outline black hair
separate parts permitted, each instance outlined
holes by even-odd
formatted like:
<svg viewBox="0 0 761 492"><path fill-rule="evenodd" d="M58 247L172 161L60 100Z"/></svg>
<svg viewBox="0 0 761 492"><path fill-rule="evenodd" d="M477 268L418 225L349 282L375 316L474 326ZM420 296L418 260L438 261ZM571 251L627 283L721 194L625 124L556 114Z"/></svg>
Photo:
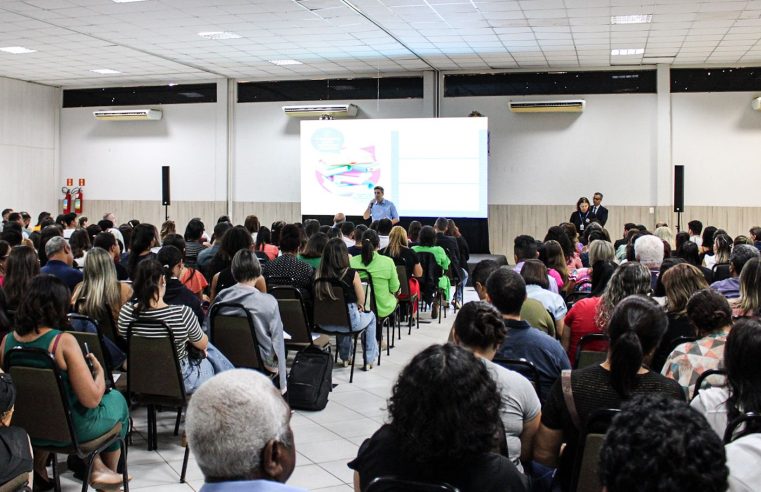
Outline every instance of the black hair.
<svg viewBox="0 0 761 492"><path fill-rule="evenodd" d="M103 220L98 221L97 225L104 231L106 231L114 227L114 223L110 220L106 219L101 219Z"/></svg>
<svg viewBox="0 0 761 492"><path fill-rule="evenodd" d="M321 258L324 249L328 241L328 237L327 234L321 232L317 232L308 239L301 255L306 258Z"/></svg>
<svg viewBox="0 0 761 492"><path fill-rule="evenodd" d="M227 215L222 215L218 217L217 222L217 223L221 223L225 222L227 223L231 223L231 220L229 216Z"/></svg>
<svg viewBox="0 0 761 492"><path fill-rule="evenodd" d="M663 277L666 271L672 267L678 264L687 262L684 258L676 257L664 258L664 259L661 265L653 294L654 297L665 297L666 295L665 287L663 284Z"/></svg>
<svg viewBox="0 0 761 492"><path fill-rule="evenodd" d="M658 345L666 330L668 322L665 312L654 300L642 295L632 295L621 301L614 309L607 326L607 331L610 338L610 381L611 385L621 398L626 399L630 397L637 384L637 374L646 358Z"/></svg>
<svg viewBox="0 0 761 492"><path fill-rule="evenodd" d="M393 224L391 220L387 218L384 218L379 221L378 227L378 231L379 235L388 236L393 226Z"/></svg>
<svg viewBox="0 0 761 492"><path fill-rule="evenodd" d="M448 219L443 217L438 217L434 224L434 228L438 231L444 232L447 230L448 226Z"/></svg>
<svg viewBox="0 0 761 492"><path fill-rule="evenodd" d="M323 233L327 235L331 229L331 226L327 225L321 225L319 228L318 232L319 232Z"/></svg>
<svg viewBox="0 0 761 492"><path fill-rule="evenodd" d="M701 414L683 402L661 394L636 395L622 406L621 412L613 418L600 451L598 471L601 483L610 492L679 492L693 490L704 492L725 492L729 481L723 442Z"/></svg>
<svg viewBox="0 0 761 492"><path fill-rule="evenodd" d="M93 240L93 247L99 247L109 252L112 247L117 244L117 240L113 234L109 232L99 232Z"/></svg>
<svg viewBox="0 0 761 492"><path fill-rule="evenodd" d="M87 226L86 230L90 238L90 243L94 240L95 236L101 232L103 232L101 228L96 224L92 224L88 226Z"/></svg>
<svg viewBox="0 0 761 492"><path fill-rule="evenodd" d="M72 212L71 213L65 214L63 217L64 224L68 226L70 224L75 223L77 218L77 214Z"/></svg>
<svg viewBox="0 0 761 492"><path fill-rule="evenodd" d="M51 217L51 214L48 212L42 211L38 216L37 224L35 225L41 225L43 220Z"/></svg>
<svg viewBox="0 0 761 492"><path fill-rule="evenodd" d="M199 241L203 234L205 228L203 222L197 219L193 219L188 222L184 234L184 239L189 242L194 241Z"/></svg>
<svg viewBox="0 0 761 492"><path fill-rule="evenodd" d="M69 244L74 258L81 258L91 247L90 237L86 230L82 229L77 229L70 235Z"/></svg>
<svg viewBox="0 0 761 492"><path fill-rule="evenodd" d="M605 261L601 260L596 262L592 265L591 288L591 292L590 295L594 297L599 297L604 293L609 281L616 269L618 265L614 262L610 260Z"/></svg>
<svg viewBox="0 0 761 492"><path fill-rule="evenodd" d="M636 224L632 223L625 223L624 226L624 231L628 231L633 228L636 228Z"/></svg>
<svg viewBox="0 0 761 492"><path fill-rule="evenodd" d="M419 234L422 228L422 223L416 220L409 223L408 229L408 235L409 241L417 243L418 241Z"/></svg>
<svg viewBox="0 0 761 492"><path fill-rule="evenodd" d="M65 329L68 325L67 316L71 294L65 283L57 277L50 275L42 274L33 278L26 293L18 307L15 318L15 331L20 337L36 331L43 327L48 327L56 329Z"/></svg>
<svg viewBox="0 0 761 492"><path fill-rule="evenodd" d="M724 350L724 364L726 369L729 386L729 397L727 401L728 421L729 422L746 412L761 412L761 371L757 368L761 357L761 322L753 319L743 318L735 323L729 333Z"/></svg>
<svg viewBox="0 0 761 492"><path fill-rule="evenodd" d="M700 253L697 244L691 241L686 241L688 242L683 243L677 254L678 257L683 259L690 264L697 266L701 266Z"/></svg>
<svg viewBox="0 0 761 492"><path fill-rule="evenodd" d="M155 301L160 291L160 281L161 277L165 276L165 270L159 261L152 259L146 259L137 265L136 272L133 283L133 289L134 293L133 298L136 301L134 306L133 317L138 317L141 312L149 309L151 302Z"/></svg>
<svg viewBox="0 0 761 492"><path fill-rule="evenodd" d="M487 279L495 270L499 269L499 264L494 260L482 260L476 265L471 273L471 278L474 285L478 283L485 287Z"/></svg>
<svg viewBox="0 0 761 492"><path fill-rule="evenodd" d="M271 238L271 234L270 229L265 226L261 226L257 233L257 237L255 246L257 250L262 250L263 246L271 243L272 239Z"/></svg>
<svg viewBox="0 0 761 492"><path fill-rule="evenodd" d="M280 245L280 235L282 230L287 224L283 221L274 221L271 226L272 240L272 244L279 247Z"/></svg>
<svg viewBox="0 0 761 492"><path fill-rule="evenodd" d="M169 234L165 236L161 246L172 246L184 254L186 248L186 244L184 239L182 235L176 234ZM164 264L163 260L161 264Z"/></svg>
<svg viewBox="0 0 761 492"><path fill-rule="evenodd" d="M498 448L498 435L503 432L499 412L501 400L496 384L484 364L466 349L451 344L430 346L415 356L401 372L392 390L392 395L388 403L390 426L397 444L396 448L407 461L436 467L459 464L463 459L494 451Z"/></svg>
<svg viewBox="0 0 761 492"><path fill-rule="evenodd" d="M563 251L564 256L568 258L572 256L574 252L573 244L571 240L563 227L559 226L551 226L548 230L544 238L544 242L551 240L557 241L560 245Z"/></svg>
<svg viewBox="0 0 761 492"><path fill-rule="evenodd" d="M735 274L739 276L746 263L752 258L759 257L759 250L750 245L737 245L732 250L730 257L730 263Z"/></svg>
<svg viewBox="0 0 761 492"><path fill-rule="evenodd" d="M683 244L687 243L685 242L690 242L690 237L689 233L688 233L684 231L677 233L675 236L675 250L678 254Z"/></svg>
<svg viewBox="0 0 761 492"><path fill-rule="evenodd" d="M486 282L486 289L492 304L504 315L518 315L526 298L526 286L524 281L520 274L519 274L509 267L503 266L491 273Z"/></svg>
<svg viewBox="0 0 761 492"><path fill-rule="evenodd" d="M526 283L526 285L537 285L544 289L549 289L549 280L547 276L547 268L545 264L539 260L535 259L525 261L521 270L520 274Z"/></svg>
<svg viewBox="0 0 761 492"><path fill-rule="evenodd" d="M258 233L258 231L261 226L259 219L256 215L248 215L244 222L244 226L251 234ZM215 233L216 231L216 225L215 227Z"/></svg>
<svg viewBox="0 0 761 492"><path fill-rule="evenodd" d="M40 245L38 249L38 257L40 262L40 266L44 266L47 262L47 256L45 252L45 247L48 241L53 237L62 236L62 232L58 225L54 225L43 228L41 231L40 241Z"/></svg>
<svg viewBox="0 0 761 492"><path fill-rule="evenodd" d="M426 247L431 247L435 245L435 232L433 227L429 226L423 226L418 235L418 245Z"/></svg>
<svg viewBox="0 0 761 492"><path fill-rule="evenodd" d="M10 223L6 224L2 232L0 232L0 239L4 240L14 247L20 245L23 240L23 235L21 231L16 227L12 227L19 225L16 223Z"/></svg>
<svg viewBox="0 0 761 492"><path fill-rule="evenodd" d="M514 240L514 253L518 260L518 261L537 258L537 244L534 238L528 235L519 235Z"/></svg>
<svg viewBox="0 0 761 492"><path fill-rule="evenodd" d="M300 247L302 239L302 232L296 224L286 224L280 232L280 247L281 251L289 253L295 253Z"/></svg>
<svg viewBox="0 0 761 492"><path fill-rule="evenodd" d="M377 232L378 228L378 225L379 221L375 220L376 221L372 221L369 227L369 229L371 229Z"/></svg>
<svg viewBox="0 0 761 492"><path fill-rule="evenodd" d="M713 255L714 239L715 235L718 229L714 226L707 226L703 229L702 236L702 246L707 250L705 254Z"/></svg>
<svg viewBox="0 0 761 492"><path fill-rule="evenodd" d="M318 220L314 219L306 219L303 224L304 228L304 232L307 238L308 238L315 234L319 232L320 224Z"/></svg>
<svg viewBox="0 0 761 492"><path fill-rule="evenodd" d="M130 256L129 254L127 269L131 279L136 275L136 268L141 259L140 254L150 250L156 238L156 232L154 226L150 224L142 223L133 228L130 245Z"/></svg>
<svg viewBox="0 0 761 492"><path fill-rule="evenodd" d="M215 274L230 267L233 258L238 251L242 249L250 249L253 245L253 239L251 235L244 226L235 226L226 232L222 238L219 248L212 259L209 266L209 276L211 277Z"/></svg>
<svg viewBox="0 0 761 492"><path fill-rule="evenodd" d="M233 226L227 222L222 222L216 224L213 230L212 239L214 241L220 241L226 232L230 230Z"/></svg>
<svg viewBox="0 0 761 492"><path fill-rule="evenodd" d="M687 317L697 329L699 337L703 337L724 327L732 324L732 310L726 298L715 290L709 288L700 290L694 293L689 299L686 306Z"/></svg>
<svg viewBox="0 0 761 492"><path fill-rule="evenodd" d="M355 228L354 233L355 243L361 243L362 234L368 229L367 225L363 224L357 224Z"/></svg>
<svg viewBox="0 0 761 492"><path fill-rule="evenodd" d="M355 229L355 225L353 222L349 221L345 221L341 223L340 224L340 230L343 236L347 238L353 233Z"/></svg>
<svg viewBox="0 0 761 492"><path fill-rule="evenodd" d="M183 254L177 247L170 245L164 245L157 254L157 260L163 267L165 276L167 281L171 278L171 272L173 268L181 262L183 258Z"/></svg>
<svg viewBox="0 0 761 492"><path fill-rule="evenodd" d="M500 348L506 336L507 330L499 312L493 305L480 301L472 301L462 306L455 319L453 325L455 333L464 346L486 351Z"/></svg>
<svg viewBox="0 0 761 492"><path fill-rule="evenodd" d="M13 212L9 213L7 218L8 222L12 223L16 223L20 218L21 220L21 214L18 212Z"/></svg>
<svg viewBox="0 0 761 492"><path fill-rule="evenodd" d="M361 256L362 264L366 266L370 264L374 256L374 252L380 245L378 234L374 230L369 229L363 233L362 237Z"/></svg>
<svg viewBox="0 0 761 492"><path fill-rule="evenodd" d="M700 235L703 229L703 225L701 221L697 220L693 220L688 222L688 228L696 235Z"/></svg>
<svg viewBox="0 0 761 492"><path fill-rule="evenodd" d="M17 308L26 295L29 288L34 277L39 274L40 268L39 262L33 249L27 246L18 246L11 249L5 264L5 273L3 289L6 295L8 304L11 308Z"/></svg>

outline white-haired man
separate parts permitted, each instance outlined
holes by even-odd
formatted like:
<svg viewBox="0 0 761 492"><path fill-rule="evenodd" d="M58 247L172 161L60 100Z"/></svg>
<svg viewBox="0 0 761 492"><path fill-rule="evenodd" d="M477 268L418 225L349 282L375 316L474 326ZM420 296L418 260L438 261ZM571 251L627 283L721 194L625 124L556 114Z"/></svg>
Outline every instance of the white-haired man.
<svg viewBox="0 0 761 492"><path fill-rule="evenodd" d="M661 264L663 261L665 253L664 243L660 238L654 235L647 235L638 237L634 244L635 259L649 269L651 273L651 287L654 288L657 282Z"/></svg>
<svg viewBox="0 0 761 492"><path fill-rule="evenodd" d="M305 492L284 484L294 470L296 453L290 422L290 409L277 390L266 376L252 370L236 369L221 373L206 382L195 393L187 408L186 430L190 447L205 478L201 492L239 491L262 492Z"/></svg>

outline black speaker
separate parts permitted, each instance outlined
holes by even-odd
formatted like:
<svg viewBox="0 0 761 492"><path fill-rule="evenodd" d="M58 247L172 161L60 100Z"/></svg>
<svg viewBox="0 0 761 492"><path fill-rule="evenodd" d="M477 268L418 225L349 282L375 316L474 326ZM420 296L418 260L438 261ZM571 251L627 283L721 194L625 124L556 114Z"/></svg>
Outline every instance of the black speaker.
<svg viewBox="0 0 761 492"><path fill-rule="evenodd" d="M684 212L684 165L674 165L674 212Z"/></svg>
<svg viewBox="0 0 761 492"><path fill-rule="evenodd" d="M162 166L162 205L166 206L170 205L170 166Z"/></svg>

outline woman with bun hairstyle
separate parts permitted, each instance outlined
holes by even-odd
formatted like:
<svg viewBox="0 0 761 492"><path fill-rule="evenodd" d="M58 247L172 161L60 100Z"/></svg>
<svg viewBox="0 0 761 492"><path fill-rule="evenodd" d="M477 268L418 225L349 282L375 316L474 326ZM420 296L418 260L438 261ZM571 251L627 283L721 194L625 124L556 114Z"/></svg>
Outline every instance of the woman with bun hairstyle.
<svg viewBox="0 0 761 492"><path fill-rule="evenodd" d="M363 271L367 271L372 276L372 289L379 319L389 316L396 310L397 303L396 294L400 288L400 284L395 265L391 258L381 255L378 251L380 243L378 235L375 231L369 229L363 233L361 255L352 257L350 261L350 267L358 271L361 278Z"/></svg>
<svg viewBox="0 0 761 492"><path fill-rule="evenodd" d="M542 410L541 424L534 443L534 460L545 466L558 467L558 476L564 491L569 488L574 461L583 424L595 410L620 407L622 402L637 394L662 393L676 399L685 400L683 391L676 382L648 369L647 364L666 330L668 322L665 313L656 302L642 295L635 295L626 298L617 305L608 319L607 330L611 342L607 358L603 363L564 373L554 384ZM568 407L566 395L570 390L572 406ZM560 450L563 442L567 445L561 457Z"/></svg>

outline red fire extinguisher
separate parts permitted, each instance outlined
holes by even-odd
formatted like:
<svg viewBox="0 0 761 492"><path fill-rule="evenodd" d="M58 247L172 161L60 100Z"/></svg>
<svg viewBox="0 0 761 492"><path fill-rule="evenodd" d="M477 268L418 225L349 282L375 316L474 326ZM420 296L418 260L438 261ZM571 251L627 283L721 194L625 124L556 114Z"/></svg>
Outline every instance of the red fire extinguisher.
<svg viewBox="0 0 761 492"><path fill-rule="evenodd" d="M73 209L74 213L78 214L82 214L84 196L83 198L83 189L80 187L74 187L71 191L73 202Z"/></svg>
<svg viewBox="0 0 761 492"><path fill-rule="evenodd" d="M63 187L61 190L64 195L63 204L63 209L61 213L66 214L70 213L71 209L71 201L72 197L71 190L67 187Z"/></svg>

